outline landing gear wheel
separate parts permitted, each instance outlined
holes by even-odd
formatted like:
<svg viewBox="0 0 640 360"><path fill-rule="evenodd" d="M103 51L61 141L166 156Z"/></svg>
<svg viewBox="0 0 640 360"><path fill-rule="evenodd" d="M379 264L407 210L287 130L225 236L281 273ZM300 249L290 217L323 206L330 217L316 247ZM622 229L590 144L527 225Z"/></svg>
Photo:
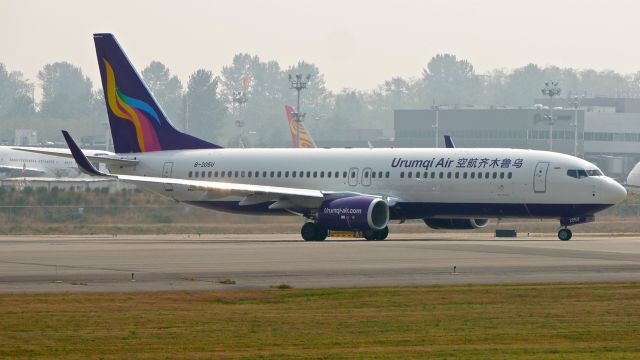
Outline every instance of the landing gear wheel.
<svg viewBox="0 0 640 360"><path fill-rule="evenodd" d="M311 222L307 222L302 226L301 233L302 238L306 241L321 241L325 240L328 235L328 231L323 227L315 223Z"/></svg>
<svg viewBox="0 0 640 360"><path fill-rule="evenodd" d="M376 231L376 240L385 240L387 237L389 233L389 231L388 227L383 228L383 229Z"/></svg>
<svg viewBox="0 0 640 360"><path fill-rule="evenodd" d="M316 224L311 222L307 222L302 226L301 230L301 234L302 238L306 241L315 241L316 239L317 234L318 230Z"/></svg>
<svg viewBox="0 0 640 360"><path fill-rule="evenodd" d="M363 235L365 239L370 241L373 240L377 240L377 231L373 230L365 230L363 233Z"/></svg>
<svg viewBox="0 0 640 360"><path fill-rule="evenodd" d="M316 241L322 241L326 239L328 235L328 230L322 226L316 224Z"/></svg>
<svg viewBox="0 0 640 360"><path fill-rule="evenodd" d="M572 233L570 229L564 228L566 229L560 229L558 232L558 238L562 241L567 241L571 239L572 235Z"/></svg>

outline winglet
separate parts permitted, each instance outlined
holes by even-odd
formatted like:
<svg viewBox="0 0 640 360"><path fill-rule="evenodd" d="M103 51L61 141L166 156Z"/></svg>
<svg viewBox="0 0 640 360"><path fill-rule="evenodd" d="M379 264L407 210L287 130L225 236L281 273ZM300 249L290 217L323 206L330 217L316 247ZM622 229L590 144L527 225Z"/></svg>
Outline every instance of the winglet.
<svg viewBox="0 0 640 360"><path fill-rule="evenodd" d="M451 137L452 136L446 135L444 135L445 145L446 148L455 148L455 146Z"/></svg>
<svg viewBox="0 0 640 360"><path fill-rule="evenodd" d="M73 157L81 171L89 175L96 176L109 176L106 174L101 172L94 167L74 141L67 131L63 130L62 129L62 133L69 148Z"/></svg>

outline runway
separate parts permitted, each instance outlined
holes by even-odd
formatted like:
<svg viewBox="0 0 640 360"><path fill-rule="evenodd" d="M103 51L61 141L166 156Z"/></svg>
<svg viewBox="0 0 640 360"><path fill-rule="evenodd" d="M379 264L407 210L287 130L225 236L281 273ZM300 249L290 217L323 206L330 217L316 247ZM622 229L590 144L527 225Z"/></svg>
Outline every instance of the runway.
<svg viewBox="0 0 640 360"><path fill-rule="evenodd" d="M640 281L640 237L619 237L575 235L571 241L561 242L554 236L536 238L496 239L490 234L425 233L421 234L394 234L386 241L372 241L338 239L321 242L302 242L296 234L276 235L231 235L89 236L0 236L0 292L152 291L169 290L258 289L285 284L295 287L329 287L438 284L469 284L555 282ZM226 278L236 282L232 285L219 283Z"/></svg>

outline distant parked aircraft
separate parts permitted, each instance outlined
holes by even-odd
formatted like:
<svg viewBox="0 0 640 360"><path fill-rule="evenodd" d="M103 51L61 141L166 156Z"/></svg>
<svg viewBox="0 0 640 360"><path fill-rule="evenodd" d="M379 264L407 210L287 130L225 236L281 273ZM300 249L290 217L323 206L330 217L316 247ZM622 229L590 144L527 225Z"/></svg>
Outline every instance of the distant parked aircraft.
<svg viewBox="0 0 640 360"><path fill-rule="evenodd" d="M285 104L285 110L286 112L292 138L293 147L306 148L315 148L317 147L313 139L309 133L306 129L303 122L297 123L295 111L291 106ZM300 132L299 140L299 144L296 144L297 135L297 131L298 127Z"/></svg>
<svg viewBox="0 0 640 360"><path fill-rule="evenodd" d="M78 168L75 162L71 157L69 149L42 148L34 147L22 147L0 146L0 173L5 177L76 177L83 173ZM115 154L107 151L92 150L88 150L87 153L95 161L97 157L104 156L115 156ZM50 154L57 151L61 154L67 154L68 159ZM43 153L37 153L40 149ZM31 152L23 151L27 149Z"/></svg>

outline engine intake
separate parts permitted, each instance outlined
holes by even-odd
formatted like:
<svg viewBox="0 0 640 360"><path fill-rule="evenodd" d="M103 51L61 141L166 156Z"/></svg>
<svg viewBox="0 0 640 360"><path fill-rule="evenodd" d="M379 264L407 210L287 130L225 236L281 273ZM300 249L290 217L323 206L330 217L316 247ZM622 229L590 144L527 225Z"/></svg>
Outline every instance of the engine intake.
<svg viewBox="0 0 640 360"><path fill-rule="evenodd" d="M379 230L383 229L387 226L389 219L389 207L383 199L366 196L353 196L351 197L334 199L324 201L319 208L318 217L318 223L327 229L332 230L353 230L357 231L372 230Z"/></svg>
<svg viewBox="0 0 640 360"><path fill-rule="evenodd" d="M428 219L423 219L426 225L433 229L456 229L463 230L483 228L487 226L489 222L489 219L458 219L454 218L450 219L430 218L426 218Z"/></svg>

